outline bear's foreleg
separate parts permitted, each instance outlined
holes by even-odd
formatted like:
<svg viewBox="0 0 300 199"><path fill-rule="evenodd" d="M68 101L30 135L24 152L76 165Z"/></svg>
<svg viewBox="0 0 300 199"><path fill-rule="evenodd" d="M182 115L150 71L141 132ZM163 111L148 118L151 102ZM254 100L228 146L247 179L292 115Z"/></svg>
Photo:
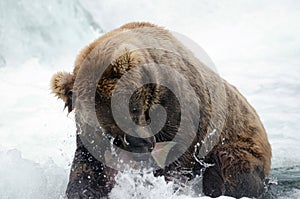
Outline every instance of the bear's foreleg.
<svg viewBox="0 0 300 199"><path fill-rule="evenodd" d="M255 157L248 151L243 149L229 148L224 147L216 150L212 153L206 158L206 162L214 165L207 168L203 175L203 191L205 195L213 197L217 197L221 195L231 196L236 198L247 197L257 197L263 192L264 188L264 183L265 175L263 171L263 167L261 161Z"/></svg>
<svg viewBox="0 0 300 199"><path fill-rule="evenodd" d="M67 197L71 199L92 198L105 198L111 190L113 186L113 182L114 182L113 178L116 172L116 171L106 166L102 163L93 157L88 151L81 143L77 136L77 147L70 174L69 181L66 192Z"/></svg>

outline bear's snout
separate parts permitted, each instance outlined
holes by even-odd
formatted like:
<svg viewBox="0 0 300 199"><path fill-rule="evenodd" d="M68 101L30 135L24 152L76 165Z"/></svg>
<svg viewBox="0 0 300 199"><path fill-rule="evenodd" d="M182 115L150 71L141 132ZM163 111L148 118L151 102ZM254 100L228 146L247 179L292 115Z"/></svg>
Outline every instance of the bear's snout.
<svg viewBox="0 0 300 199"><path fill-rule="evenodd" d="M128 135L127 134L124 138L125 145L126 145L129 151L137 153L151 153L155 146L155 138L154 136L146 138L141 138Z"/></svg>

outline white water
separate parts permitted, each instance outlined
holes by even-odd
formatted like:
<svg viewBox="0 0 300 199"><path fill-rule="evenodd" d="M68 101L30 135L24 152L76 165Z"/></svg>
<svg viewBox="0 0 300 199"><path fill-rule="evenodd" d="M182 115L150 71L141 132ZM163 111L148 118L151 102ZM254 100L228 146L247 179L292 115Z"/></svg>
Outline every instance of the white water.
<svg viewBox="0 0 300 199"><path fill-rule="evenodd" d="M100 26L107 31L129 21L150 21L186 35L201 45L211 57L221 75L240 90L257 110L267 130L273 150L272 168L275 172L277 168L295 167L300 165L300 93L300 38L300 24L300 2L290 0L283 2L278 0L272 1L246 1L242 3L238 0L204 1L134 1L117 1L81 2L83 6L76 1L43 1L43 4L36 0L25 1L19 0L6 1L0 0L0 111L0 198L58 198L63 196L75 147L75 127L73 115L62 111L63 103L52 96L49 89L49 82L53 73L59 70L72 70L72 64L76 54L83 46L95 39ZM136 198L160 196L167 198L191 198L188 196L174 195L170 185L160 179L145 175L139 182L150 180L155 186L147 188L133 180L135 175L131 173L119 176L119 183L112 192L113 198L130 198L131 194L140 194ZM300 198L299 186L277 196L283 198ZM299 172L288 177L299 177Z"/></svg>

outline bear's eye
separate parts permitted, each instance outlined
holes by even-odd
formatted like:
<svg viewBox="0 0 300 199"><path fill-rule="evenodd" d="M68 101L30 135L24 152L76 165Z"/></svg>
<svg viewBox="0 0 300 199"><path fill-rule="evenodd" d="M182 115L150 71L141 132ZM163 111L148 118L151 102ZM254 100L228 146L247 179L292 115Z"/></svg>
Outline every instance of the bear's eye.
<svg viewBox="0 0 300 199"><path fill-rule="evenodd" d="M131 112L132 114L137 115L139 113L138 109L134 107L135 108L132 108Z"/></svg>
<svg viewBox="0 0 300 199"><path fill-rule="evenodd" d="M113 144L117 146L121 146L123 143L122 139L118 136L114 139Z"/></svg>

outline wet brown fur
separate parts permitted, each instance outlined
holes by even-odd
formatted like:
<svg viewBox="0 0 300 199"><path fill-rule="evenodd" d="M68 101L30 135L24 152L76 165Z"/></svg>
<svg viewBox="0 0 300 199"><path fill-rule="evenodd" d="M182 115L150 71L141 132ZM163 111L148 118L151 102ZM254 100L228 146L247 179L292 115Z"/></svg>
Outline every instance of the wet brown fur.
<svg viewBox="0 0 300 199"><path fill-rule="evenodd" d="M214 165L206 169L203 175L203 192L207 195L214 197L225 195L240 197L246 196L251 197L256 197L263 192L263 179L269 175L271 154L271 150L265 130L256 112L236 88L225 81L221 80L224 84L227 101L226 107L218 107L227 111L226 121L217 145L213 149L203 160ZM107 41L115 39L118 34L123 32L127 29L133 30L145 27L152 31L160 33L164 37L171 38L173 44L179 48L173 49L183 56L187 56L192 63L196 63L194 56L187 50L175 39L171 35L167 30L149 23L129 23L104 35L90 44L80 52L76 59L73 73L60 72L54 75L51 82L51 87L54 93L66 103L71 99L70 92L80 68L85 66L84 61L91 53L95 49L102 45L107 45ZM137 66L142 63L147 63L147 56L141 56L130 49L125 49L120 57L112 62L97 85L97 93L110 96L118 79L130 69ZM201 76L192 76L198 72L193 70L190 78L191 82L197 82L193 85L202 103L200 106L201 116L200 123L207 123L212 112L210 97ZM170 170L174 167L193 168L197 163L192 154L194 150L194 144L203 138L210 127L208 125L198 131L198 137L192 142L193 144L183 156L166 170ZM169 97L159 93L159 88L155 88L150 95L147 89L140 91L146 100L144 109L149 108L151 104L155 104L167 99ZM70 181L70 187L72 183L76 181L76 176L80 175L85 170L77 168L82 168L82 161L74 160L73 167L78 169L71 172ZM214 82L214 78L221 78L203 66L201 69L204 76ZM144 55L160 58L155 52L147 51ZM115 128L115 124L111 121L107 120L109 128ZM163 140L167 140L168 132L159 139ZM93 189L100 189L104 185L100 183ZM113 170L107 169L106 173L114 173ZM95 159L93 164L103 164L98 162ZM132 81L138 80L138 74ZM94 167L90 165L91 173ZM71 187L69 192L75 191ZM164 174L165 170L160 172ZM163 62L165 58L161 58ZM151 100L147 101L151 96Z"/></svg>

